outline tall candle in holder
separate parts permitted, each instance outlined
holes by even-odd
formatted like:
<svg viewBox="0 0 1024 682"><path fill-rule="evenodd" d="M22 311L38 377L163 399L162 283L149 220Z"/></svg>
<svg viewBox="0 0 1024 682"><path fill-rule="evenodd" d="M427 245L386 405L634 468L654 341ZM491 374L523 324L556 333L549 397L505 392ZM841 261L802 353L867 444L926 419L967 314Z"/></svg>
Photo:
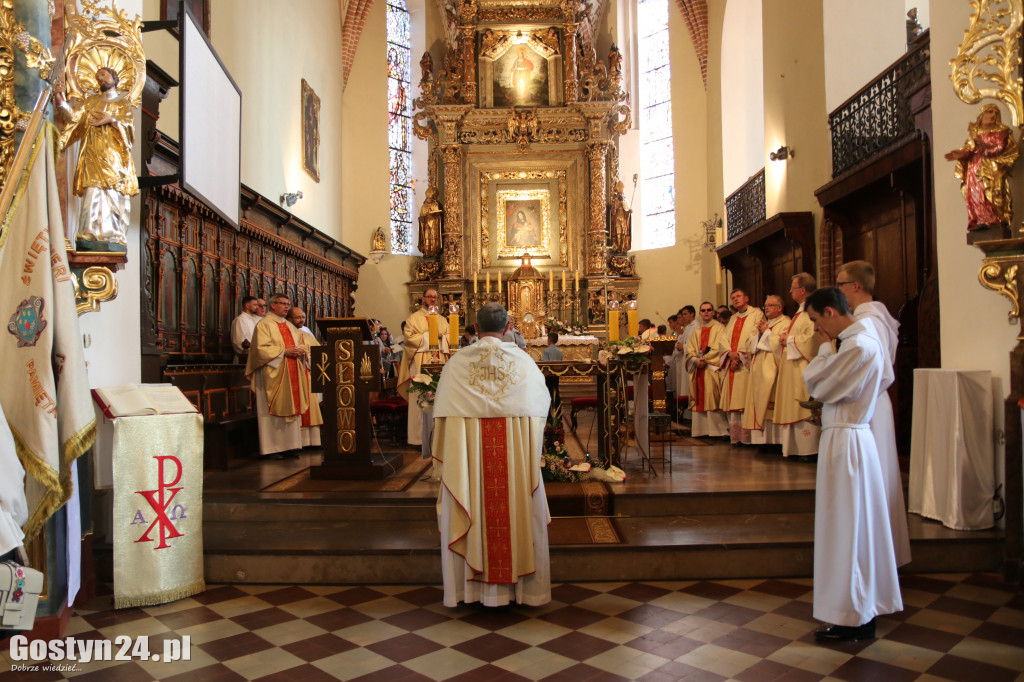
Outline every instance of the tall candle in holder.
<svg viewBox="0 0 1024 682"><path fill-rule="evenodd" d="M553 292L554 284L553 270L549 270L549 279L548 290Z"/></svg>
<svg viewBox="0 0 1024 682"><path fill-rule="evenodd" d="M488 273L485 273L486 278L485 281L485 289L486 293L490 293L491 289L491 283L490 272L486 272Z"/></svg>
<svg viewBox="0 0 1024 682"><path fill-rule="evenodd" d="M562 291L566 291L566 275L565 270L562 270L561 275L561 289Z"/></svg>
<svg viewBox="0 0 1024 682"><path fill-rule="evenodd" d="M628 336L633 337L639 336L638 321L638 313L636 301L632 300L627 305L627 322Z"/></svg>
<svg viewBox="0 0 1024 682"><path fill-rule="evenodd" d="M619 326L619 310L615 309L610 309L608 312L608 322L609 326L608 333L608 341L620 341Z"/></svg>
<svg viewBox="0 0 1024 682"><path fill-rule="evenodd" d="M502 290L501 281L501 274L500 270L497 274L497 293L501 295L501 288Z"/></svg>
<svg viewBox="0 0 1024 682"><path fill-rule="evenodd" d="M577 270L574 274L574 290L578 292L579 290L579 273Z"/></svg>
<svg viewBox="0 0 1024 682"><path fill-rule="evenodd" d="M474 270L473 277L473 291L474 293L478 293L478 272Z"/></svg>
<svg viewBox="0 0 1024 682"><path fill-rule="evenodd" d="M448 340L450 349L458 348L459 340L459 316L457 312L450 312L448 316L449 327Z"/></svg>
<svg viewBox="0 0 1024 682"><path fill-rule="evenodd" d="M439 345L439 327L438 316L436 308L431 308L427 316L428 328L428 338L429 346L436 349Z"/></svg>

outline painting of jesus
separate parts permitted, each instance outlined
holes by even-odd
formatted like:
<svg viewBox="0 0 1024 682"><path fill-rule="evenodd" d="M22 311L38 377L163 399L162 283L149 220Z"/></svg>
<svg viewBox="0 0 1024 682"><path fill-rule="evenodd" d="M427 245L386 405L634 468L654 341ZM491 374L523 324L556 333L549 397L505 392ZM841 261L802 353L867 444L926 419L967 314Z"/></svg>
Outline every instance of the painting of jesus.
<svg viewBox="0 0 1024 682"><path fill-rule="evenodd" d="M527 44L515 45L494 62L494 78L493 85L494 107L548 105L548 93L547 62L543 57Z"/></svg>

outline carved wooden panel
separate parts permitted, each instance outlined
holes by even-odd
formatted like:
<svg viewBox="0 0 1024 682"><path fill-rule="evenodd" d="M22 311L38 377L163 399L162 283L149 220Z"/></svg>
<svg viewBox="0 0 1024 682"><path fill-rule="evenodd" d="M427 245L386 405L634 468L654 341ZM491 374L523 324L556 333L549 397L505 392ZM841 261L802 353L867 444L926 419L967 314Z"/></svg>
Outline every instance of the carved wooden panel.
<svg viewBox="0 0 1024 682"><path fill-rule="evenodd" d="M248 294L266 298L277 292L286 292L305 310L311 328L319 318L352 316L357 269L364 259L349 251L341 254L347 264L343 266L244 217L237 231L176 186L162 186L146 193L142 242L142 347L145 356L161 356L159 361L145 363L144 380L155 380L155 369L166 364L226 362L231 360L230 324L241 308L241 299ZM309 227L304 240L317 239L323 253L341 246Z"/></svg>

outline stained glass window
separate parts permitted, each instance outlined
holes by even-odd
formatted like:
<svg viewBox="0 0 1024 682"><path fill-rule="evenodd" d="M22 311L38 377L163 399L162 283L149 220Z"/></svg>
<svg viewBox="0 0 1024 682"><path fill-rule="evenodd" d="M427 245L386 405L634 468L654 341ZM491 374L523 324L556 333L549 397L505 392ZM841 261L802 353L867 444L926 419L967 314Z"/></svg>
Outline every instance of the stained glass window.
<svg viewBox="0 0 1024 682"><path fill-rule="evenodd" d="M411 254L413 199L411 167L412 163L411 142L411 104L409 96L411 79L411 67L410 16L405 0L388 0L387 11L388 133L390 155L390 209L391 249L394 254Z"/></svg>
<svg viewBox="0 0 1024 682"><path fill-rule="evenodd" d="M645 249L675 245L675 212L674 157L672 130L668 20L668 0L638 0L639 63L641 72L639 82L641 150L643 186L642 212L643 216L641 247Z"/></svg>

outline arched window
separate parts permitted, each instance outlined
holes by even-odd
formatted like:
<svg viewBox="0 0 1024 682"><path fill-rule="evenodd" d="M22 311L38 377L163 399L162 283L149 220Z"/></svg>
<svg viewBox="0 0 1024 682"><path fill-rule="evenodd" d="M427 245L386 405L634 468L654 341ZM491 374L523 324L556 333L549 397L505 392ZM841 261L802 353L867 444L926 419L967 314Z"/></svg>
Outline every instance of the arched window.
<svg viewBox="0 0 1024 682"><path fill-rule="evenodd" d="M637 0L637 10L641 152L641 163L643 184L641 249L671 246L675 244L675 208L674 161L670 82L670 61L668 20L669 0Z"/></svg>
<svg viewBox="0 0 1024 682"><path fill-rule="evenodd" d="M411 51L410 16L405 0L388 0L387 9L388 125L390 163L390 221L392 254L412 254L412 199L411 104L409 95L411 78Z"/></svg>

